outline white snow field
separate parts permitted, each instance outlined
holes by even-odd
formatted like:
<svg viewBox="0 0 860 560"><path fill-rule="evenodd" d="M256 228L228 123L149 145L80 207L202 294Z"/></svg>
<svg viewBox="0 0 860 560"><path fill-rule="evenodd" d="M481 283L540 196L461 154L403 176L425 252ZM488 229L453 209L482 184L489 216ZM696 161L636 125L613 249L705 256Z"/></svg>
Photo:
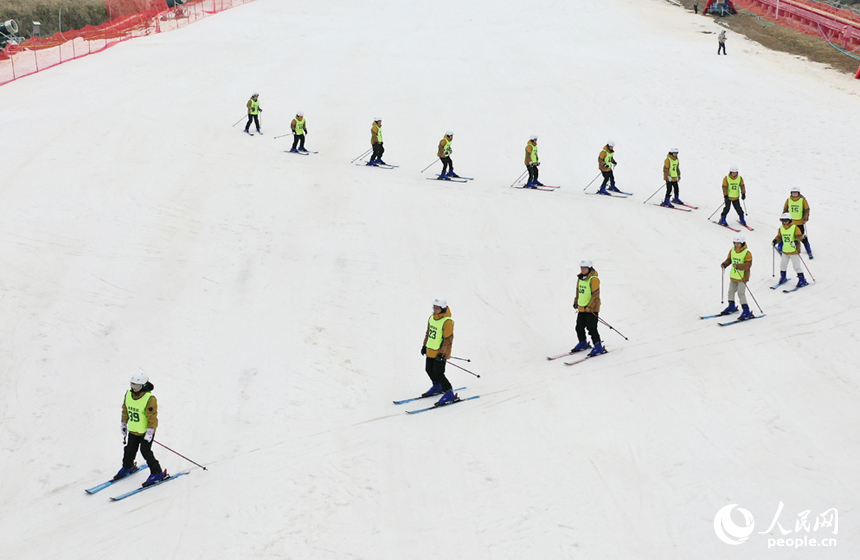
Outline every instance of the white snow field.
<svg viewBox="0 0 860 560"><path fill-rule="evenodd" d="M2 165L0 209L0 558L5 560L188 559L855 559L860 557L860 438L858 312L860 300L858 160L860 81L730 34L727 56L716 57L715 23L658 0L364 2L260 0L174 32L140 39L1 87ZM148 373L161 406L157 440L209 468L206 472L157 445L154 452L168 471L190 474L114 504L108 499L142 483L141 473L91 497L83 490L110 478L121 465L120 411L131 374ZM720 265L735 234L706 220L721 202L720 181L734 163L746 180L753 270L749 288L768 317L724 328L698 317L720 311ZM456 323L454 351L480 379L449 365L448 378L479 399L414 416L403 413L429 402L393 405L430 387L419 352L432 300L447 297ZM772 289L771 242L789 189L799 186L810 201L813 286L791 294ZM545 358L573 347L575 276L581 259L592 258L602 280L602 317L630 340L600 326L610 354L572 367ZM616 140L618 185L636 196L620 201L583 194L608 139ZM680 149L682 199L701 208L689 213L655 207L663 160L671 147ZM541 181L563 187L555 193L509 189L523 168L523 149L531 133L540 135ZM465 185L427 181L437 144L447 129L453 129L455 170L476 180ZM350 164L369 144L371 120L384 118L385 160L401 167L384 171ZM287 154L289 122L298 109L307 115L309 157ZM259 91L265 136L242 135L244 104ZM715 533L716 512L735 503L729 533L750 535L743 544L727 545ZM745 532L741 508L755 519Z"/></svg>

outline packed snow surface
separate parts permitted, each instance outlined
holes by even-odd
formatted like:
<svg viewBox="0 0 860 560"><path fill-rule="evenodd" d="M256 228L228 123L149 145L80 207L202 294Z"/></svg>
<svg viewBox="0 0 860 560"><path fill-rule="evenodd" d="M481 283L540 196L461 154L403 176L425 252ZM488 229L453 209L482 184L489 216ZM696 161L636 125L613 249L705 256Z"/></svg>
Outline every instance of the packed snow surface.
<svg viewBox="0 0 860 560"><path fill-rule="evenodd" d="M13 560L184 559L666 559L857 559L860 445L857 236L860 81L730 34L729 55L716 57L716 23L659 0L365 2L260 0L174 32L139 39L0 87L3 177L0 191L0 558ZM160 402L157 440L208 468L206 472L158 445L154 449L166 470L191 474L116 504L107 499L141 483L141 473L92 497L82 491L114 475L121 460L120 407L131 374L147 372ZM720 181L737 164L748 188L753 310L766 318L725 328L698 317L722 310L720 267L735 234L706 220L721 203ZM432 300L447 297L455 322L454 354L480 379L449 365L448 378L478 399L411 417L403 413L429 402L393 405L430 387L419 352ZM810 200L813 286L788 295L773 289L771 245L785 198L797 186ZM602 327L609 354L572 367L545 358L575 345L573 300L578 262L592 258L602 282ZM635 196L619 201L582 193L597 173L597 153L610 138L616 142L618 185ZM680 149L682 199L701 208L688 213L657 208L663 159L672 147ZM713 529L716 512L732 503L752 513L756 529L742 545L723 544ZM539 135L541 181L562 189L537 192L508 188L523 170L523 148L532 133ZM438 143L452 129L455 170L476 180L465 185L427 181ZM388 171L349 163L369 147L371 120L382 116ZM289 122L299 109L307 116L309 157L287 154ZM242 135L246 100L259 91L265 136ZM768 548L768 538L833 537L836 547ZM811 528L824 511L838 510L839 528Z"/></svg>

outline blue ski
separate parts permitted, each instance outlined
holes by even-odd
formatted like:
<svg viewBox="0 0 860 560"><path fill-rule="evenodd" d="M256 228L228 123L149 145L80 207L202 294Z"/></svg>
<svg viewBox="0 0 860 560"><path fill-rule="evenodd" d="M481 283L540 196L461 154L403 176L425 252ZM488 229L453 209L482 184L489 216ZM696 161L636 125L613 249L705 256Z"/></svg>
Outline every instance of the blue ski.
<svg viewBox="0 0 860 560"><path fill-rule="evenodd" d="M184 475L189 474L189 471L184 471L174 475L170 475L166 478L162 480L152 484L148 486L143 486L138 488L134 490L118 496L109 498L112 501L119 501L136 494L177 478Z"/></svg>
<svg viewBox="0 0 860 560"><path fill-rule="evenodd" d="M452 182L461 183L465 183L468 181L464 179L454 178L447 177L447 176L443 177L440 175L438 175L434 177L427 177L427 180L436 180Z"/></svg>
<svg viewBox="0 0 860 560"><path fill-rule="evenodd" d="M751 320L761 318L766 316L766 314L761 314L763 315L753 316L744 320L737 320L725 323L716 323L720 326L726 326L735 324L743 322L747 322Z"/></svg>
<svg viewBox="0 0 860 560"><path fill-rule="evenodd" d="M113 480L113 479L93 487L85 490L89 494L94 494L110 486L115 483L125 479L137 472L144 469L148 469L148 465L143 467L138 467L135 463L134 470L127 475L119 479Z"/></svg>
<svg viewBox="0 0 860 560"><path fill-rule="evenodd" d="M466 398L459 399L440 405L436 405L429 407L412 411L405 411L409 414L415 414L444 407L446 406L455 404L479 398L481 396L474 396Z"/></svg>
<svg viewBox="0 0 860 560"><path fill-rule="evenodd" d="M804 286L795 286L794 288L790 289L784 289L783 292L786 293L790 293L802 288L805 287L809 286L811 284L808 284Z"/></svg>
<svg viewBox="0 0 860 560"><path fill-rule="evenodd" d="M709 319L714 318L731 315L732 314L737 312L735 311L734 311L730 313L721 313L713 315L705 316L700 316L700 319Z"/></svg>
<svg viewBox="0 0 860 560"><path fill-rule="evenodd" d="M781 282L774 286L771 286L770 289L775 290L777 289L784 284L788 282L788 280L785 281L787 282Z"/></svg>
<svg viewBox="0 0 860 560"><path fill-rule="evenodd" d="M399 405L404 404L425 398L430 398L430 396L439 396L441 399L441 393L431 395L427 397L421 396L407 399L398 401L393 401L394 404ZM461 387L453 390L456 392L466 389L466 387Z"/></svg>
<svg viewBox="0 0 860 560"><path fill-rule="evenodd" d="M564 362L564 364L569 366L577 364L593 358L601 356L606 354L610 351L605 349L604 348L604 352L594 355L586 355L585 357L581 358L571 361Z"/></svg>

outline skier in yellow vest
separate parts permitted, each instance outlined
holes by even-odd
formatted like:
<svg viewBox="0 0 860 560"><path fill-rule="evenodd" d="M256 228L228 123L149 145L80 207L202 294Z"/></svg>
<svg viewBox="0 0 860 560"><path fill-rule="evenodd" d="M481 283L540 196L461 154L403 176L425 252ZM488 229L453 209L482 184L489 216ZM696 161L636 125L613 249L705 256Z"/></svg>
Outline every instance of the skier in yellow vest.
<svg viewBox="0 0 860 560"><path fill-rule="evenodd" d="M162 480L168 476L166 470L162 471L159 463L152 452L152 445L158 424L156 397L150 392L155 388L145 373L137 373L132 376L130 383L130 388L126 393L122 408L121 428L125 441L124 453L122 467L114 477L114 481L120 479L135 471L134 460L139 449L147 463L151 473L142 486L148 486Z"/></svg>
<svg viewBox="0 0 860 560"><path fill-rule="evenodd" d="M540 163L538 156L537 142L538 138L537 135L531 135L528 143L525 149L525 165L526 165L529 177L527 182L524 188L534 188L544 185L538 181L538 167Z"/></svg>
<svg viewBox="0 0 860 560"><path fill-rule="evenodd" d="M735 298L737 297L743 310L738 320L746 320L754 317L749 308L746 297L746 284L749 280L752 263L752 254L747 247L744 236L739 234L733 238L733 247L729 252L727 258L721 264L723 270L731 265L730 274L730 282L728 294L728 307L719 314L726 315L736 312Z"/></svg>
<svg viewBox="0 0 860 560"><path fill-rule="evenodd" d="M451 146L453 138L453 131L448 130L440 142L437 151L437 156L443 164L442 172L438 177L443 180L452 177L456 178L459 177L453 170L453 164L450 155L453 151Z"/></svg>
<svg viewBox="0 0 860 560"><path fill-rule="evenodd" d="M780 278L777 285L785 284L788 280L786 276L789 261L791 261L798 278L798 282L796 287L800 288L808 285L801 268L800 255L800 244L803 239L803 235L797 225L793 225L793 218L791 214L784 212L780 218L781 225L778 229L777 234L772 243L781 254L780 267Z"/></svg>
<svg viewBox="0 0 860 560"><path fill-rule="evenodd" d="M585 259L580 262L580 273L577 277L577 296L573 305L578 311L575 330L578 338L578 343L570 352L575 353L591 348L590 356L595 356L606 352L598 332L598 316L601 304L600 293L600 283L597 272L594 268L591 260ZM593 349L586 338L586 329L594 345Z"/></svg>
<svg viewBox="0 0 860 560"><path fill-rule="evenodd" d="M663 178L666 184L666 193L665 198L661 205L668 207L674 207L672 203L682 205L684 204L679 197L679 187L678 183L681 177L678 156L678 149L674 148L669 151L664 162L663 171ZM669 201L674 189L674 198Z"/></svg>
<svg viewBox="0 0 860 560"><path fill-rule="evenodd" d="M802 242L807 252L810 259L814 259L805 229L805 225L809 218L810 210L807 200L801 194L799 190L795 188L790 192L790 196L785 202L783 211L792 215L793 224L796 225L803 236Z"/></svg>
<svg viewBox="0 0 860 560"><path fill-rule="evenodd" d="M367 165L373 166L380 165L386 165L384 161L381 159L384 152L382 128L382 118L376 118L372 124L371 133L372 154Z"/></svg>
<svg viewBox="0 0 860 560"><path fill-rule="evenodd" d="M598 158L599 169L603 176L603 181L597 194L609 194L607 191L607 184L609 184L608 191L621 192L616 187L613 169L617 162L614 158L614 150L615 142L610 140L601 151Z"/></svg>
<svg viewBox="0 0 860 560"><path fill-rule="evenodd" d="M291 123L291 129L294 136L294 140L290 152L294 153L303 152L307 152L304 146L305 142L305 135L307 134L308 130L304 116L303 111L298 111Z"/></svg>
<svg viewBox="0 0 860 560"><path fill-rule="evenodd" d="M427 397L439 394L443 395L436 405L445 404L459 399L457 394L453 393L453 389L445 374L446 360L451 357L454 324L446 299L438 298L433 303L433 313L429 318L422 347L421 354L426 356L425 370L433 384L431 388L421 396Z"/></svg>
<svg viewBox="0 0 860 560"><path fill-rule="evenodd" d="M740 200L745 200L745 185L742 176L739 175L737 166L732 166L728 175L722 180L722 188L725 205L718 223L723 226L727 226L726 218L732 205L734 207L739 217L739 222L743 225L747 225L745 221L744 213L741 206Z"/></svg>
<svg viewBox="0 0 860 560"><path fill-rule="evenodd" d="M249 133L249 128L252 122L254 122L258 133L262 134L259 119L259 115L262 111L259 102L259 94L254 92L246 105L248 112L248 120L244 132Z"/></svg>

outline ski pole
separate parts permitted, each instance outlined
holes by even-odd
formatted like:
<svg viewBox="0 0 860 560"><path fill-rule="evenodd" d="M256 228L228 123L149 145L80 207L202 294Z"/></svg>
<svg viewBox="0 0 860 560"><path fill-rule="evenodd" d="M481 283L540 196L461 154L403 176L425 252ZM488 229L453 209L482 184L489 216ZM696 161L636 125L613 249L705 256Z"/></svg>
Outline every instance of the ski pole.
<svg viewBox="0 0 860 560"><path fill-rule="evenodd" d="M773 249L772 254L772 277L775 277L775 255L777 251L775 245L771 248Z"/></svg>
<svg viewBox="0 0 860 560"><path fill-rule="evenodd" d="M602 173L600 171L597 176L589 182L583 190L584 193L590 186Z"/></svg>
<svg viewBox="0 0 860 560"><path fill-rule="evenodd" d="M446 363L448 363L479 378L481 377L481 376L470 371L456 364L446 360Z"/></svg>
<svg viewBox="0 0 860 560"><path fill-rule="evenodd" d="M470 362L471 360L469 359L457 357L452 356L450 359L461 360L461 361Z"/></svg>
<svg viewBox="0 0 860 560"><path fill-rule="evenodd" d="M759 310L759 312L763 314L763 310L762 309L758 303L754 295L750 289L749 290L747 282L743 282L746 287Z"/></svg>
<svg viewBox="0 0 860 560"><path fill-rule="evenodd" d="M359 156L353 159L350 163L354 163L356 160L360 159L365 156L372 151L372 148L366 151Z"/></svg>
<svg viewBox="0 0 860 560"><path fill-rule="evenodd" d="M512 187L522 180L522 179L528 172L528 170L527 170L521 174L512 184L511 187Z"/></svg>
<svg viewBox="0 0 860 560"><path fill-rule="evenodd" d="M665 183L663 184L643 202L643 204L647 203L661 188L664 188L665 184Z"/></svg>
<svg viewBox="0 0 860 560"><path fill-rule="evenodd" d="M725 205L719 205L715 211L706 219L710 220L719 209Z"/></svg>
<svg viewBox="0 0 860 560"><path fill-rule="evenodd" d="M423 169L422 169L420 173L422 173L428 169L438 161L440 161L439 160L438 156L432 163Z"/></svg>
<svg viewBox="0 0 860 560"><path fill-rule="evenodd" d="M291 133L286 134L273 137L273 139L278 139L282 137L293 135L295 134L291 132Z"/></svg>
<svg viewBox="0 0 860 560"><path fill-rule="evenodd" d="M805 261L802 257L800 253L800 250L798 250L798 256L809 274L811 279L815 282L815 280L808 267Z"/></svg>
<svg viewBox="0 0 860 560"><path fill-rule="evenodd" d="M743 208L744 206L744 212L746 216L750 216L749 215L745 201L744 197L743 199L742 197Z"/></svg>
<svg viewBox="0 0 860 560"><path fill-rule="evenodd" d="M617 333L625 339L625 340L629 340L628 338L618 331L604 320L598 316L597 319L602 323Z"/></svg>
<svg viewBox="0 0 860 560"><path fill-rule="evenodd" d="M244 115L241 119L232 125L232 127L234 127L247 117L245 116Z"/></svg>
<svg viewBox="0 0 860 560"><path fill-rule="evenodd" d="M201 465L179 453L175 451L167 446L156 440L153 440L154 442L175 454L201 468L204 470L209 470L205 466Z"/></svg>
<svg viewBox="0 0 860 560"><path fill-rule="evenodd" d="M725 303L724 302L725 285L724 287L725 280L725 268L723 268L721 274L721 304Z"/></svg>

